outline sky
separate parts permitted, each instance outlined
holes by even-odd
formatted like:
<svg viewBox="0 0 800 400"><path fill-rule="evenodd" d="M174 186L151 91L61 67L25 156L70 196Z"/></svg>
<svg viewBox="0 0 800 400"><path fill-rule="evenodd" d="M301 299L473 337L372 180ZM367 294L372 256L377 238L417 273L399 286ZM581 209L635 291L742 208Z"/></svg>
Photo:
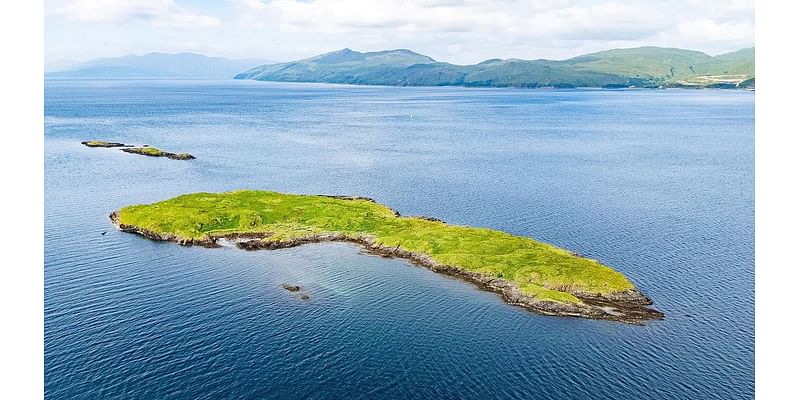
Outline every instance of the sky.
<svg viewBox="0 0 800 400"><path fill-rule="evenodd" d="M45 0L45 62L82 61L94 58L153 52L193 52L214 56L289 61L344 48L365 51L405 48L430 56L437 60L460 64L473 64L490 58L561 59L601 50L648 45L699 50L714 55L754 45L754 1L726 0L541 0L409 0L405 1L367 0Z"/></svg>

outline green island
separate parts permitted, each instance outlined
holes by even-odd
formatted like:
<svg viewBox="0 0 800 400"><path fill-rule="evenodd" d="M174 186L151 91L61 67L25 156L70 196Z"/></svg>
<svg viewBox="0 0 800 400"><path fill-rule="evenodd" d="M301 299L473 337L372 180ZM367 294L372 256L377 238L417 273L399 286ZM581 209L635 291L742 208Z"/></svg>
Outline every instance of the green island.
<svg viewBox="0 0 800 400"><path fill-rule="evenodd" d="M549 244L491 229L452 225L430 217L404 217L390 208L365 197L286 194L268 191L241 190L232 192L187 194L151 204L127 206L110 214L110 218L120 230L139 234L151 239L208 247L233 246L246 250L283 248L324 241L342 241L355 243L374 254L408 259L415 264L476 284L480 288L498 293L507 302L543 314L613 320L637 324L654 319L663 319L663 314L648 307L653 302L638 291L624 275L599 262Z"/></svg>
<svg viewBox="0 0 800 400"><path fill-rule="evenodd" d="M83 141L80 143L88 147L100 147L104 148L119 147L130 147L130 146L122 143L102 141L100 140L90 140L86 141Z"/></svg>
<svg viewBox="0 0 800 400"><path fill-rule="evenodd" d="M122 149L122 151L129 153L142 155L154 157L165 157L176 160L188 160L195 159L195 157L188 153L176 153L166 152L154 147L131 147Z"/></svg>

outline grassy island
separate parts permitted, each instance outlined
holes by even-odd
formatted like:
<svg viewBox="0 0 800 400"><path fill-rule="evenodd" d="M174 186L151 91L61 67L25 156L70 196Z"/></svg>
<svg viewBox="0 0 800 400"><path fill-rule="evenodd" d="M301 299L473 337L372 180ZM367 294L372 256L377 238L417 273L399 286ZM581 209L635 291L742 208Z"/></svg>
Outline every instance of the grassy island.
<svg viewBox="0 0 800 400"><path fill-rule="evenodd" d="M190 160L196 158L188 153L176 153L166 152L154 147L132 147L122 149L122 151L129 153L142 155L154 157L166 157L171 159L180 160Z"/></svg>
<svg viewBox="0 0 800 400"><path fill-rule="evenodd" d="M226 240L243 249L280 248L322 241L345 241L354 242L377 254L406 258L425 267L470 281L485 289L500 293L507 302L525 307L544 314L578 316L634 322L660 318L664 315L647 307L652 302L641 294L625 276L595 260L578 256L567 250L534 240L490 229L451 225L427 217L402 217L392 209L366 198L353 197L285 194L266 191L243 190L224 193L199 193L183 195L153 204L128 206L111 214L111 218L121 230L138 233L152 239L215 247L220 240Z"/></svg>
<svg viewBox="0 0 800 400"><path fill-rule="evenodd" d="M105 148L116 147L128 147L128 145L122 143L102 141L98 140L91 140L87 141L83 141L80 143L88 147L101 147Z"/></svg>

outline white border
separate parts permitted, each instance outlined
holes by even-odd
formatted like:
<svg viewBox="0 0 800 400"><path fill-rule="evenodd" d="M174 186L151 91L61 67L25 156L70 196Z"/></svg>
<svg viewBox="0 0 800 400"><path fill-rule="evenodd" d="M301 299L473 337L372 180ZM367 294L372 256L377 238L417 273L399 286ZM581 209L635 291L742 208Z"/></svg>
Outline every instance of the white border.
<svg viewBox="0 0 800 400"><path fill-rule="evenodd" d="M798 192L800 184L800 166L798 162L798 144L800 108L794 76L798 70L797 38L798 38L797 6L791 2L784 3L759 1L756 10L756 76L756 327L756 398L778 399L796 396L798 323L796 310L800 262L796 253L800 248L798 244Z"/></svg>
<svg viewBox="0 0 800 400"><path fill-rule="evenodd" d="M797 90L799 80L797 7L790 2L773 2L759 1L757 5L756 177L756 368L758 399L786 398L794 392L797 359L798 315L794 313L800 264L798 257L798 195L800 168L797 160L800 108ZM43 77L43 2L12 2L0 16L0 26L3 54L2 68L3 152L0 158L3 180L0 214L3 219L2 237L4 246L0 300L3 312L1 369L3 398L43 398Z"/></svg>
<svg viewBox="0 0 800 400"><path fill-rule="evenodd" d="M2 153L0 163L3 179L0 194L0 211L3 227L0 231L2 241L0 303L2 310L2 326L0 330L2 351L0 398L11 399L43 398L44 394L44 313L43 234L44 230L43 119L43 5L41 1L4 3L0 15L0 39L2 43L2 104Z"/></svg>

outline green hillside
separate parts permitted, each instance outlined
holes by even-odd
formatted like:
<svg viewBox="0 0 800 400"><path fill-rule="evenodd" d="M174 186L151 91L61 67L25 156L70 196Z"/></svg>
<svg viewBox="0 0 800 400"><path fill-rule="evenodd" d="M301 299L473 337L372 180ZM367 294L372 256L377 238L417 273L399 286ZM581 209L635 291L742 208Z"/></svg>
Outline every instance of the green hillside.
<svg viewBox="0 0 800 400"><path fill-rule="evenodd" d="M696 64L693 70L694 74L681 77L675 81L681 85L690 86L719 87L755 87L755 48L747 48L713 57L701 63Z"/></svg>
<svg viewBox="0 0 800 400"><path fill-rule="evenodd" d="M376 79L380 80L383 73L397 73L401 70L413 65L435 63L434 59L406 50L397 50L363 53L344 49L293 62L259 66L237 75L235 79L248 79L295 82L362 83L366 84Z"/></svg>
<svg viewBox="0 0 800 400"><path fill-rule="evenodd" d="M690 76L694 74L693 69L696 64L709 61L713 57L701 52L671 48L645 47L638 48L609 50L577 57L562 62L582 71L602 72L617 75L669 81L678 77Z"/></svg>
<svg viewBox="0 0 800 400"><path fill-rule="evenodd" d="M251 79L268 81L336 83L403 86L445 86L526 87L686 87L738 87L747 85L754 86L755 55L753 47L713 57L701 52L673 48L641 47L637 48L608 50L558 61L549 60L491 59L478 64L463 66L440 62L426 56L407 50L392 50L364 53L345 49L293 62L260 66L236 75L235 79Z"/></svg>

